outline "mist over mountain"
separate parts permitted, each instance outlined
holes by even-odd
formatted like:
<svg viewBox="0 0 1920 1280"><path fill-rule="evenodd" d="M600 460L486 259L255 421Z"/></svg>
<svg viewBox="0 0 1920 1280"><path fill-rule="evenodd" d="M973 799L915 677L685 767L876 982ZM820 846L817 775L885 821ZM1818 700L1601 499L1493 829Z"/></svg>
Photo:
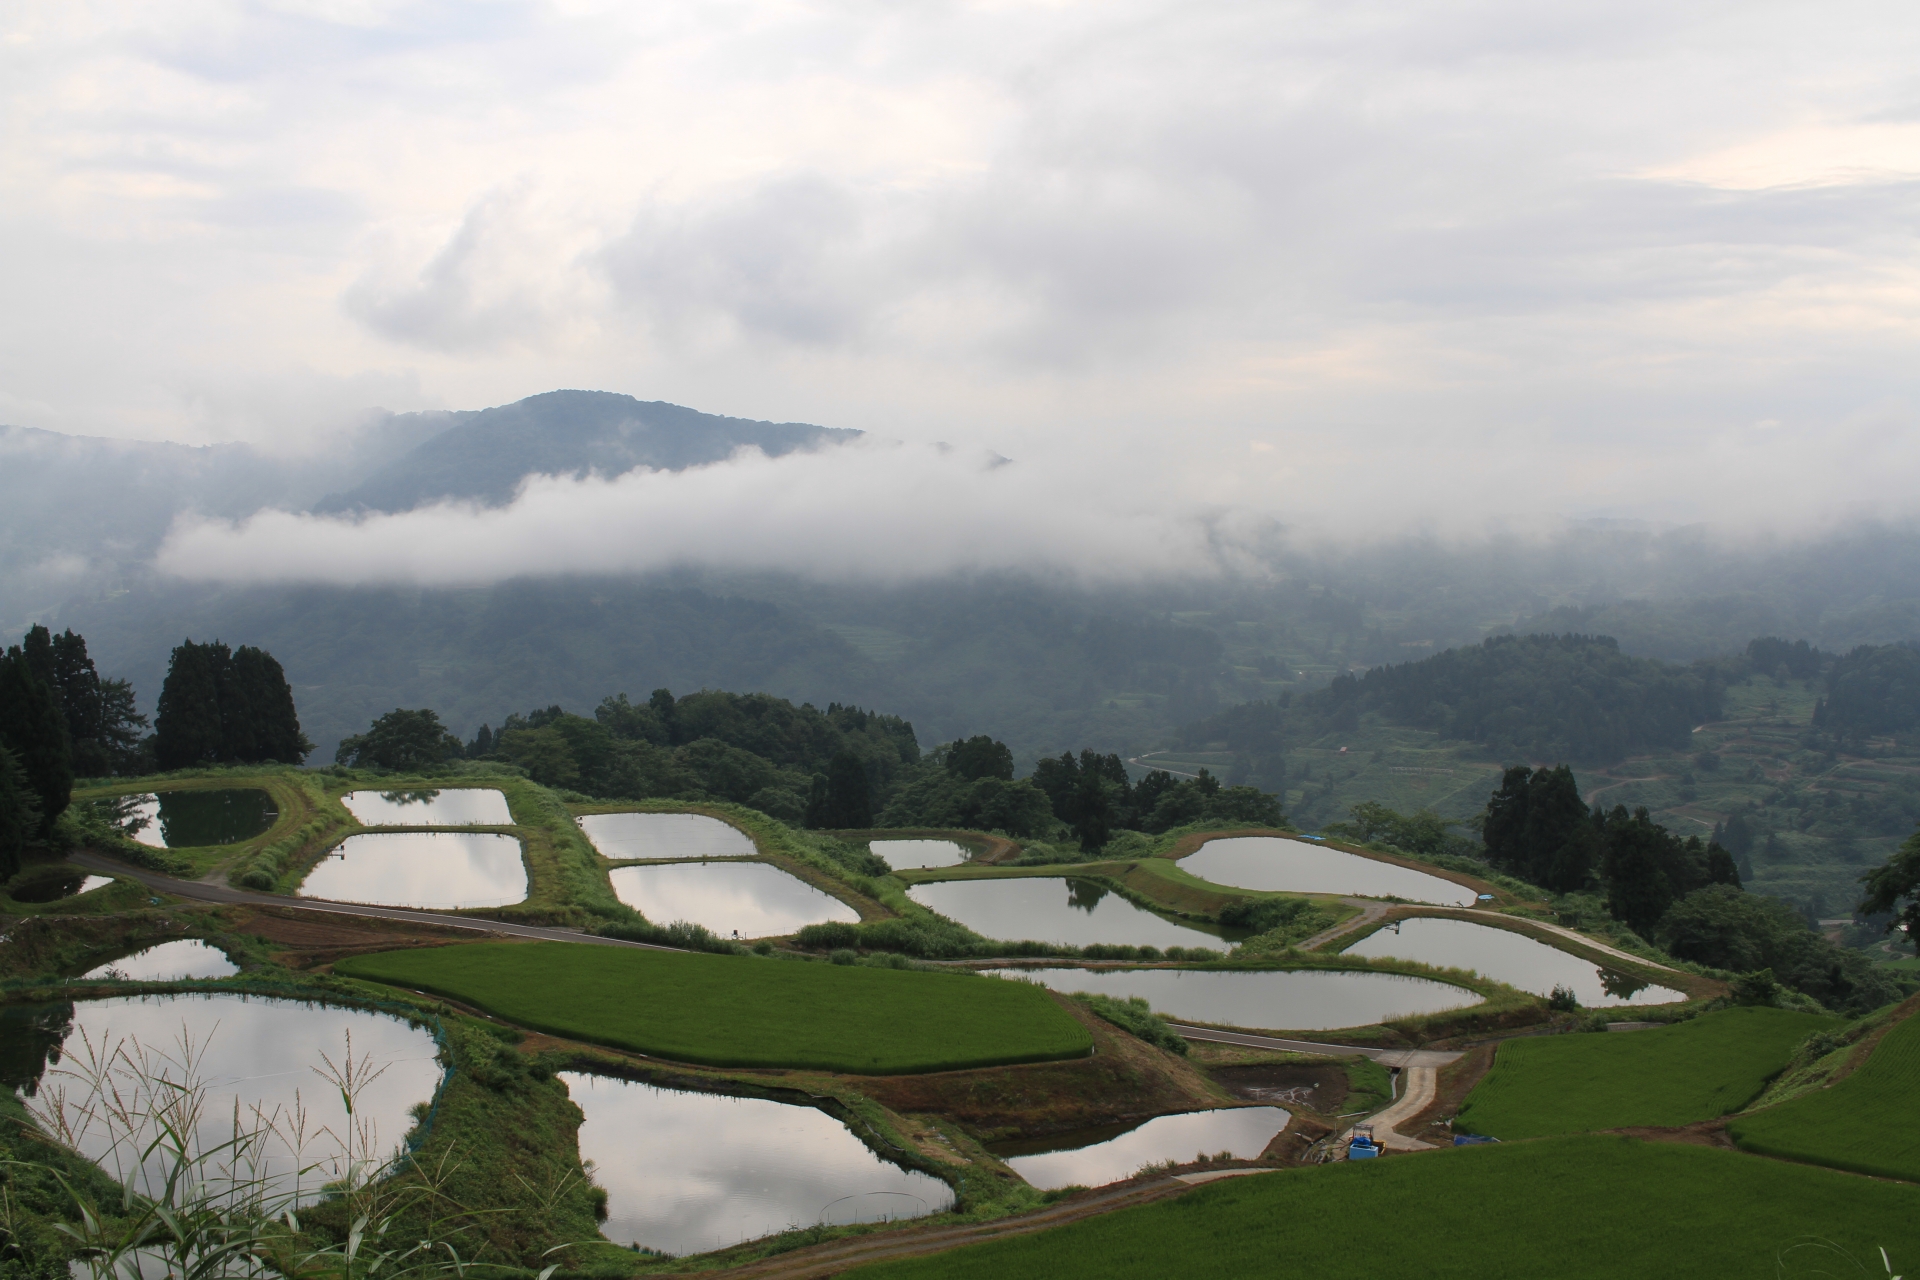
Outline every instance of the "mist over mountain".
<svg viewBox="0 0 1920 1280"><path fill-rule="evenodd" d="M1072 746L1138 753L1171 743L1182 726L1239 703L1320 688L1345 672L1416 659L1506 631L1613 635L1623 653L1680 662L1739 651L1757 634L1806 640L1829 652L1920 637L1920 537L1909 529L1867 524L1799 540L1732 539L1705 529L1590 523L1532 535L1330 542L1217 512L1198 522L1167 507L1125 513L1095 475L1076 482L1026 464L878 447L855 431L730 418L610 393L560 390L480 412L380 414L326 455L292 459L245 446L136 444L16 430L0 434L7 513L0 590L14 632L39 619L82 631L106 671L130 678L149 709L169 651L185 637L263 646L283 661L320 752L394 706L434 706L460 734L535 704L587 709L608 693L710 687L876 707L912 720L925 745L981 732L1005 739L1025 762ZM154 568L172 529L204 517L228 553L259 568L256 578L192 580ZM446 562L501 560L488 579L462 585L419 558L429 537ZM605 548L655 557L646 571L608 571L592 558ZM327 564L331 579L303 582L293 562ZM415 582L387 580L392 565L423 565ZM546 507L529 523L528 494L541 485ZM901 494L887 486L909 472L922 487Z"/></svg>
<svg viewBox="0 0 1920 1280"><path fill-rule="evenodd" d="M485 410L396 415L394 421L416 432L431 431L426 441L347 492L329 495L311 507L317 514L366 510L393 514L447 499L470 500L494 506L507 503L528 475L578 476L591 472L614 477L640 467L671 472L723 460L742 447L754 447L770 457L856 438L861 432L795 423L772 423L713 415L676 405L600 391L558 390Z"/></svg>

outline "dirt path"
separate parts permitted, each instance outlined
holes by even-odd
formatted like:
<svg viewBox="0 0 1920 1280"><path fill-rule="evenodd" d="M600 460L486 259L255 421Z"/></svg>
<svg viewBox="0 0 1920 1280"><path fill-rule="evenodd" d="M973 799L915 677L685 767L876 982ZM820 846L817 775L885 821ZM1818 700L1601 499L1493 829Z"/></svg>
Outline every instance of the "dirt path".
<svg viewBox="0 0 1920 1280"><path fill-rule="evenodd" d="M1668 966L1623 951L1583 934L1565 927L1536 920L1527 919L1522 922L1531 927L1558 935L1597 951L1640 966L1670 973L1680 972ZM1480 916L1510 922L1517 919L1500 913L1461 907L1463 914Z"/></svg>
<svg viewBox="0 0 1920 1280"><path fill-rule="evenodd" d="M1313 951L1326 944L1377 923L1388 912L1402 904L1343 896L1341 902L1361 909L1361 914L1343 921L1298 943L1298 950Z"/></svg>
<svg viewBox="0 0 1920 1280"><path fill-rule="evenodd" d="M300 898L235 889L222 885L176 879L89 852L71 854L68 861L92 871L133 879L153 891L200 901L285 908L321 913L431 925L497 935L543 940L667 951L678 949L587 934L573 930L535 926L430 912Z"/></svg>
<svg viewBox="0 0 1920 1280"><path fill-rule="evenodd" d="M1397 1131L1399 1126L1412 1120L1428 1108L1436 1097L1438 1072L1434 1065L1407 1066L1402 1072L1402 1094L1387 1107L1369 1118L1377 1141L1390 1150L1413 1151L1434 1149L1431 1144L1405 1135ZM1342 1139L1343 1145L1351 1135L1351 1131Z"/></svg>
<svg viewBox="0 0 1920 1280"><path fill-rule="evenodd" d="M1449 1064L1462 1056L1460 1052L1417 1049L1394 1049L1315 1042L1262 1036L1170 1023L1169 1027L1184 1038L1258 1049L1336 1057L1362 1056L1388 1067L1419 1067L1431 1069Z"/></svg>

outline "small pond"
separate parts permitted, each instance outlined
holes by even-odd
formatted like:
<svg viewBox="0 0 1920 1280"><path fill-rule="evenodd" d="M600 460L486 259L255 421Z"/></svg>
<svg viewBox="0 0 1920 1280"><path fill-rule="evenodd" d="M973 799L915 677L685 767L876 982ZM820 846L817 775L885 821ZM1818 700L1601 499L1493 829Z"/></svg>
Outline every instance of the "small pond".
<svg viewBox="0 0 1920 1280"><path fill-rule="evenodd" d="M346 1119L338 1091L314 1069L325 1069L322 1052L344 1065L349 1033L357 1073L363 1063L386 1067L359 1095L354 1119L374 1124L374 1152L387 1157L412 1125L407 1109L432 1098L442 1074L431 1033L386 1015L301 1002L222 994L130 997L0 1009L0 1085L20 1089L49 1106L64 1088L72 1116L85 1094L85 1085L64 1073L85 1062L90 1051L105 1059L123 1041L133 1057L151 1060L158 1074L185 1083L183 1042L192 1049L193 1073L208 1087L196 1132L204 1150L231 1139L234 1107L240 1105L243 1128L286 1127L296 1102L307 1111L305 1165L327 1160L338 1150L330 1138L313 1136L324 1125L344 1132ZM290 1180L297 1165L284 1143L269 1139L263 1150L269 1175ZM96 1127L83 1134L80 1151L97 1160L106 1158L105 1133ZM310 1200L331 1171L323 1167L302 1175L303 1199ZM131 1175L131 1166L115 1170L108 1158L108 1173Z"/></svg>
<svg viewBox="0 0 1920 1280"><path fill-rule="evenodd" d="M758 851L746 833L723 821L705 815L672 813L618 813L587 815L577 821L596 850L609 859L662 859L757 856Z"/></svg>
<svg viewBox="0 0 1920 1280"><path fill-rule="evenodd" d="M1433 1013L1479 1003L1480 997L1470 990L1432 980L1395 974L1326 970L1256 971L1151 969L1093 969L1057 967L992 970L998 976L1031 980L1061 992L1082 991L1122 998L1144 997L1154 1010L1179 1020L1265 1030L1311 1031L1370 1025L1392 1018Z"/></svg>
<svg viewBox="0 0 1920 1280"><path fill-rule="evenodd" d="M514 824L505 795L500 790L476 788L380 792L370 790L349 792L342 797L342 802L355 819L364 826L504 826Z"/></svg>
<svg viewBox="0 0 1920 1280"><path fill-rule="evenodd" d="M1095 1187L1130 1177L1143 1166L1168 1162L1187 1163L1226 1151L1239 1159L1255 1159L1290 1120L1290 1113L1278 1107L1258 1106L1160 1116L1132 1128L1105 1128L1026 1142L995 1144L989 1149L1031 1185L1043 1191L1076 1185Z"/></svg>
<svg viewBox="0 0 1920 1280"><path fill-rule="evenodd" d="M248 840L266 831L280 816L268 792L261 789L214 789L206 790L179 790L123 796L97 803L114 823L141 844L156 848L181 848L215 846Z"/></svg>
<svg viewBox="0 0 1920 1280"><path fill-rule="evenodd" d="M1274 837L1232 837L1208 841L1196 852L1180 860L1178 865L1190 874L1215 884L1254 890L1387 897L1441 905L1472 905L1478 897L1474 890L1441 877L1307 842Z"/></svg>
<svg viewBox="0 0 1920 1280"><path fill-rule="evenodd" d="M87 971L82 977L88 979L119 978L123 980L157 982L222 978L238 973L239 969L221 950L199 939L183 939L155 945Z"/></svg>
<svg viewBox="0 0 1920 1280"><path fill-rule="evenodd" d="M989 938L1005 941L1033 940L1065 945L1118 944L1164 948L1172 946L1224 948L1220 933L1176 922L1139 907L1092 881L1070 878L1024 877L940 882L912 886L908 892L915 901Z"/></svg>
<svg viewBox="0 0 1920 1280"><path fill-rule="evenodd" d="M581 1157L593 1163L593 1180L610 1194L603 1232L609 1240L684 1255L725 1247L794 1227L912 1218L948 1208L953 1191L940 1179L882 1161L843 1124L819 1109L764 1100L673 1090L575 1072L558 1074L586 1116L578 1134Z"/></svg>
<svg viewBox="0 0 1920 1280"><path fill-rule="evenodd" d="M1534 994L1549 995L1555 986L1570 987L1581 1005L1591 1008L1668 1003L1687 999L1683 992L1649 985L1513 931L1463 920L1416 916L1382 928L1345 949L1346 954L1373 957L1389 956L1440 966L1468 969Z"/></svg>
<svg viewBox="0 0 1920 1280"><path fill-rule="evenodd" d="M17 902L32 903L48 903L83 894L114 883L113 877L89 874L68 863L34 865L6 881L6 893Z"/></svg>
<svg viewBox="0 0 1920 1280"><path fill-rule="evenodd" d="M967 848L956 841L929 839L870 840L869 847L872 852L886 861L890 868L899 870L948 866L966 862L971 854Z"/></svg>
<svg viewBox="0 0 1920 1280"><path fill-rule="evenodd" d="M809 924L835 921L857 923L859 913L842 901L775 867L764 863L720 861L632 866L612 869L608 876L618 898L659 925L685 921L704 926L719 936L752 938L788 935Z"/></svg>
<svg viewBox="0 0 1920 1280"><path fill-rule="evenodd" d="M518 838L503 834L423 832L419 833L372 833L351 835L310 870L298 891L305 896L347 902L425 909L447 909L503 906L524 900L529 885Z"/></svg>

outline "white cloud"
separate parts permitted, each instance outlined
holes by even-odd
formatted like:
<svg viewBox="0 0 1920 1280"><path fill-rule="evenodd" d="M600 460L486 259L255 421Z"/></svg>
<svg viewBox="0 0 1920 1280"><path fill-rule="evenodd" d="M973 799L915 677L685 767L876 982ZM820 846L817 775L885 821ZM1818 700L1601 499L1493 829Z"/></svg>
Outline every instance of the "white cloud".
<svg viewBox="0 0 1920 1280"><path fill-rule="evenodd" d="M607 388L755 418L800 419L1002 450L1037 472L1054 456L1093 457L1132 492L1170 483L1184 500L1271 513L1260 484L1348 496L1327 519L1361 526L1469 505L1503 514L1646 510L1673 520L1885 502L1905 459L1860 422L1913 423L1919 307L1919 29L1898 1L1520 4L1520 0L874 4L770 0L648 7L573 0L343 0L162 6L22 0L0 17L1 410L23 424L136 436L280 438L323 430L297 404L302 377L376 389L386 407L483 406L562 386ZM284 415L219 407L274 405L260 371L291 370ZM1887 470L1847 472L1831 450L1854 438ZM1771 420L1773 444L1753 445L1747 424Z"/></svg>
<svg viewBox="0 0 1920 1280"><path fill-rule="evenodd" d="M680 472L637 470L618 477L531 477L510 506L490 509L454 502L393 515L340 519L268 510L236 523L189 517L178 522L155 559L162 573L232 582L483 583L526 575L635 573L687 565L790 571L814 578L887 580L1020 568L1067 573L1094 580L1209 572L1246 562L1240 538L1222 543L1217 516L1199 510L1176 514L1102 494L1092 478L1050 473L987 455L869 441L772 459L750 448L721 463Z"/></svg>

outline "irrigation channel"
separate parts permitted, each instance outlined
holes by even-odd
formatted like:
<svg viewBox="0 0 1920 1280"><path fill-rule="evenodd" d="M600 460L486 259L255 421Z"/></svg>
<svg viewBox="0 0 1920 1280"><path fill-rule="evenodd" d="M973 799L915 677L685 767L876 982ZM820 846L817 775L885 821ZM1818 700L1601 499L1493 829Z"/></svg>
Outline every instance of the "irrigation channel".
<svg viewBox="0 0 1920 1280"><path fill-rule="evenodd" d="M574 1071L560 1077L584 1115L579 1150L609 1194L607 1238L676 1254L719 1249L793 1226L918 1218L950 1207L954 1193L941 1179L887 1162L832 1115L812 1107L636 1083ZM1054 962L988 971L1060 990L1143 998L1189 1039L1253 1049L1372 1060L1401 1070L1397 1098L1375 1118L1391 1147L1423 1146L1393 1130L1433 1099L1436 1070L1459 1054L1357 1047L1254 1034L1237 1028L1330 1030L1461 1008L1480 999L1474 991L1432 978L1352 970L1233 970L1079 966ZM180 897L404 921L513 936L606 945L644 946L562 930L436 914L427 908L498 906L523 900L528 887L518 839L498 832L414 831L356 833L308 876L301 899L171 879L83 853L73 861ZM689 919L740 937L785 935L810 922L859 918L847 905L759 858L750 838L727 823L691 814L606 814L581 817L580 829L609 861L615 892L655 920ZM44 1009L6 1012L7 1040L21 1017L39 1018L36 1045L70 1055L78 1042L130 1033L181 1058L198 1037L207 1080L271 1117L285 1113L295 1086L320 1097L326 1086L285 1055L314 1046L314 1006L262 997L198 995L81 1000L65 1024ZM1143 909L1086 878L1042 876L914 884L913 899L990 937L1169 947L1233 942L1231 931L1185 924ZM1035 1187L1098 1186L1130 1178L1143 1167L1226 1154L1241 1161L1259 1157L1291 1118L1281 1106L1252 1105L1157 1116L1145 1121L992 1146L988 1150ZM1569 984L1587 1006L1683 1000L1683 993L1640 983L1527 936L1459 919L1413 916L1359 936L1346 953L1466 968L1531 991ZM1261 837L1209 841L1180 865L1214 884L1262 890L1393 896L1449 908L1474 900L1474 890L1437 876L1298 841ZM432 1097L439 1077L430 1035L390 1016L318 1006L339 1040L352 1025L356 1050L392 1056L392 1091L362 1108L399 1134L410 1108ZM349 795L353 813L371 825L441 826L511 825L501 792L477 788ZM87 978L155 981L222 978L236 970L216 948L186 940L155 946L90 971ZM951 840L872 840L871 849L898 869L952 867L968 860L967 848ZM47 1056L4 1052L0 1061L9 1078L45 1071ZM1174 1190L1152 1180L1085 1204L1132 1203ZM1061 1216L1049 1209L1026 1219L1037 1224Z"/></svg>

